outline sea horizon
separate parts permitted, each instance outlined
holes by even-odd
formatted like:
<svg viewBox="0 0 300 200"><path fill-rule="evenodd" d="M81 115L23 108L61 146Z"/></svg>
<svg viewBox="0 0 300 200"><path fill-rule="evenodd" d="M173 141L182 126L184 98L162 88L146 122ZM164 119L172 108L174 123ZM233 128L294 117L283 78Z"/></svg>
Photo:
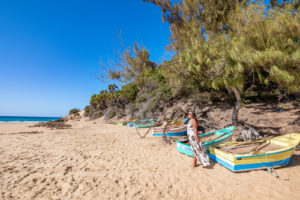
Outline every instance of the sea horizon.
<svg viewBox="0 0 300 200"><path fill-rule="evenodd" d="M63 118L61 117L52 117L30 116L0 116L0 124L13 123L20 123L37 122L45 122L57 120Z"/></svg>

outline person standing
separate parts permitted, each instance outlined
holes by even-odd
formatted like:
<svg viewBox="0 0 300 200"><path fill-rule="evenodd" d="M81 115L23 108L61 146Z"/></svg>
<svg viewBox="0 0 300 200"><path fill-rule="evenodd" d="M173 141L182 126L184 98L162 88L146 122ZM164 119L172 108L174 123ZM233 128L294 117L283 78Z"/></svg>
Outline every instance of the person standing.
<svg viewBox="0 0 300 200"><path fill-rule="evenodd" d="M193 151L193 167L196 167L197 165L197 161L205 167L210 165L209 161L209 157L206 152L206 151L205 147L204 149L198 135L198 121L194 112L189 112L188 116L190 119L187 126L187 133L191 147Z"/></svg>

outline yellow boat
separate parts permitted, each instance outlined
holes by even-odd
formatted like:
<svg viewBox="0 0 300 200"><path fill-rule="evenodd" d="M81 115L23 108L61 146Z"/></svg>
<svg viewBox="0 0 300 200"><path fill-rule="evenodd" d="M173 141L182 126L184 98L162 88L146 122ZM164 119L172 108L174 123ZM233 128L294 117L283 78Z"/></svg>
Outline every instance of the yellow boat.
<svg viewBox="0 0 300 200"><path fill-rule="evenodd" d="M217 162L234 172L255 170L258 169L264 169L270 167L276 168L277 167L281 167L287 165L290 161L292 155L300 141L300 133L292 133L268 139L264 139L253 142L228 142L215 146L210 146L210 157Z"/></svg>

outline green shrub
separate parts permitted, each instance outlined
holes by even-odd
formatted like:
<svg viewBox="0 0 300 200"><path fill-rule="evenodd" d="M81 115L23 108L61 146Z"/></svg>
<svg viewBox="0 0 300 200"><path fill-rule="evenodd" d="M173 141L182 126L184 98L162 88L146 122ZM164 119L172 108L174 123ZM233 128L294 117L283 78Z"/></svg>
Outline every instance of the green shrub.
<svg viewBox="0 0 300 200"><path fill-rule="evenodd" d="M105 115L101 112L100 111L97 115L97 118L99 118Z"/></svg>
<svg viewBox="0 0 300 200"><path fill-rule="evenodd" d="M115 115L116 117L116 112L112 109L111 111L110 109L109 116L110 119L114 117Z"/></svg>
<svg viewBox="0 0 300 200"><path fill-rule="evenodd" d="M136 84L133 82L123 86L121 92L120 91L120 96L121 98L126 100L133 101L135 100L139 91L139 90Z"/></svg>
<svg viewBox="0 0 300 200"><path fill-rule="evenodd" d="M92 108L91 110L91 106L86 106L84 110L84 116L86 117L90 115Z"/></svg>
<svg viewBox="0 0 300 200"><path fill-rule="evenodd" d="M69 112L70 116L72 114L79 114L80 110L76 108L74 108L70 110Z"/></svg>

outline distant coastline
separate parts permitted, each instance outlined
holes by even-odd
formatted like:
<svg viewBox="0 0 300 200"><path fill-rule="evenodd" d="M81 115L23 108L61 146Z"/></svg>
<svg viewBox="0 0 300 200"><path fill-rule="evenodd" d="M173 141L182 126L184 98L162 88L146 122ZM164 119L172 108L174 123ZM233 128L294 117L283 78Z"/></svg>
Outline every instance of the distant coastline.
<svg viewBox="0 0 300 200"><path fill-rule="evenodd" d="M0 124L4 124L11 123L9 124L16 123L20 123L37 122L44 122L57 120L62 118L60 117L42 117L24 116L0 116Z"/></svg>

